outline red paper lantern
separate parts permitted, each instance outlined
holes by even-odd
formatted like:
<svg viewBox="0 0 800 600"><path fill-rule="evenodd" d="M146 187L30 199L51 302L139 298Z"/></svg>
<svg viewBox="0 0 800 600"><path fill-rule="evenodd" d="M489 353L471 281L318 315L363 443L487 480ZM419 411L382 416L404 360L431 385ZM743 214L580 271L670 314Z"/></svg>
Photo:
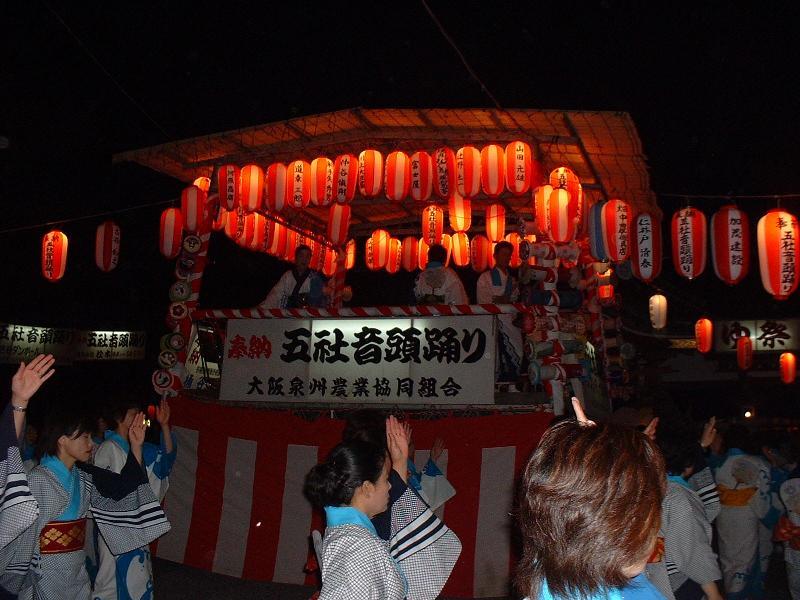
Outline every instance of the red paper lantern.
<svg viewBox="0 0 800 600"><path fill-rule="evenodd" d="M346 246L345 270L349 270L353 268L355 264L356 252L356 245L355 240L350 239Z"/></svg>
<svg viewBox="0 0 800 600"><path fill-rule="evenodd" d="M614 295L614 288L613 284L607 284L605 285L601 285L597 287L598 293L598 297L601 301L605 301L613 299Z"/></svg>
<svg viewBox="0 0 800 600"><path fill-rule="evenodd" d="M301 160L297 160L290 163L287 168L287 174L288 178L286 190L286 202L289 206L299 209L309 206L311 195L311 185L312 181L310 175L311 168L308 162Z"/></svg>
<svg viewBox="0 0 800 600"><path fill-rule="evenodd" d="M365 264L369 270L376 271L380 269L376 262L375 252L375 243L372 237L366 239L365 246Z"/></svg>
<svg viewBox="0 0 800 600"><path fill-rule="evenodd" d="M414 271L418 265L418 252L419 246L417 238L411 236L403 238L402 245L402 255L401 262L403 269L409 272Z"/></svg>
<svg viewBox="0 0 800 600"><path fill-rule="evenodd" d="M455 153L449 148L442 147L435 150L432 155L433 167L434 171L433 186L435 193L443 199L449 198L452 193L456 188L456 182L457 174Z"/></svg>
<svg viewBox="0 0 800 600"><path fill-rule="evenodd" d="M240 180L240 170L238 166L231 164L221 165L217 171L217 186L221 204L228 210L234 210L239 202Z"/></svg>
<svg viewBox="0 0 800 600"><path fill-rule="evenodd" d="M264 171L259 166L250 164L243 167L241 171L240 196L240 205L246 212L252 212L261 208L265 181Z"/></svg>
<svg viewBox="0 0 800 600"><path fill-rule="evenodd" d="M509 267L516 268L520 266L522 262L520 255L520 245L521 237L519 233L515 232L511 232L505 236L505 241L512 245L512 253Z"/></svg>
<svg viewBox="0 0 800 600"><path fill-rule="evenodd" d="M389 241L388 257L386 265L386 269L389 274L396 274L400 270L402 262L402 245L400 240L392 237Z"/></svg>
<svg viewBox="0 0 800 600"><path fill-rule="evenodd" d="M785 300L796 290L800 276L800 243L797 217L787 212L777 209L772 209L758 221L757 233L759 260L762 283L766 291L772 295L777 300Z"/></svg>
<svg viewBox="0 0 800 600"><path fill-rule="evenodd" d="M317 240L316 239L306 238L306 243L311 249L311 254L310 265L312 269L321 270L324 260L324 256L326 247Z"/></svg>
<svg viewBox="0 0 800 600"><path fill-rule="evenodd" d="M571 198L577 201L581 193L580 184L580 180L576 174L568 167L559 167L550 172L549 183L554 189L560 188L565 189L569 192Z"/></svg>
<svg viewBox="0 0 800 600"><path fill-rule="evenodd" d="M711 217L711 238L712 262L716 276L729 285L737 284L748 274L750 261L750 236L748 219L746 214L735 206L724 206Z"/></svg>
<svg viewBox="0 0 800 600"><path fill-rule="evenodd" d="M601 212L602 235L605 248L611 261L618 262L627 260L630 254L630 224L631 211L629 205L622 200L612 199L602 205Z"/></svg>
<svg viewBox="0 0 800 600"><path fill-rule="evenodd" d="M197 178L193 181L193 185L197 187L202 191L207 194L210 189L211 183L211 179L208 177L202 176Z"/></svg>
<svg viewBox="0 0 800 600"><path fill-rule="evenodd" d="M226 220L224 230L226 234L231 240L236 241L243 235L245 214L242 208L238 207L235 211L230 211L226 216Z"/></svg>
<svg viewBox="0 0 800 600"><path fill-rule="evenodd" d="M300 242L299 241L300 234L295 230L287 228L287 238L285 250L282 257L289 262L295 261L296 249Z"/></svg>
<svg viewBox="0 0 800 600"><path fill-rule="evenodd" d="M258 251L265 251L265 244L267 236L267 219L262 215L258 213L251 213L245 216L244 233L242 237L243 242L243 246L251 250Z"/></svg>
<svg viewBox="0 0 800 600"><path fill-rule="evenodd" d="M469 265L471 260L470 253L470 242L466 232L456 232L451 237L451 251L452 259L456 266L463 267Z"/></svg>
<svg viewBox="0 0 800 600"><path fill-rule="evenodd" d="M736 341L737 366L742 370L749 370L752 365L753 346L752 341L749 336L739 336Z"/></svg>
<svg viewBox="0 0 800 600"><path fill-rule="evenodd" d="M481 154L479 150L473 146L464 146L457 151L456 156L456 189L459 195L466 198L471 198L476 196L480 193L481 185Z"/></svg>
<svg viewBox="0 0 800 600"><path fill-rule="evenodd" d="M661 273L662 255L661 223L649 213L644 212L637 215L634 221L632 233L632 242L633 246L631 264L634 275L643 281L648 283L655 279Z"/></svg>
<svg viewBox="0 0 800 600"><path fill-rule="evenodd" d="M358 180L359 190L362 196L369 198L379 195L383 184L383 158L380 152L372 149L361 151L358 161Z"/></svg>
<svg viewBox="0 0 800 600"><path fill-rule="evenodd" d="M471 201L467 198L462 197L459 193L454 193L450 198L448 204L448 215L451 228L456 232L464 232L470 229L471 223Z"/></svg>
<svg viewBox="0 0 800 600"><path fill-rule="evenodd" d="M162 254L168 258L173 258L177 257L181 249L183 229L183 218L180 210L176 208L167 208L162 213L160 223L160 228L159 247Z"/></svg>
<svg viewBox="0 0 800 600"><path fill-rule="evenodd" d="M535 228L540 235L547 235L550 230L548 204L549 198L554 188L548 184L544 184L535 188L533 194L533 204L535 223Z"/></svg>
<svg viewBox="0 0 800 600"><path fill-rule="evenodd" d="M311 183L310 194L310 203L315 206L327 206L332 202L334 193L334 181L333 174L334 170L333 161L325 157L318 157L311 161L309 175Z"/></svg>
<svg viewBox="0 0 800 600"><path fill-rule="evenodd" d="M710 352L713 346L713 325L712 321L706 318L700 318L695 325L695 338L698 351L704 354Z"/></svg>
<svg viewBox="0 0 800 600"><path fill-rule="evenodd" d="M533 153L530 145L522 141L517 140L508 144L505 149L505 161L506 165L505 176L506 187L513 195L522 195L528 192L532 185L539 185L543 179L544 173L541 163L533 158Z"/></svg>
<svg viewBox="0 0 800 600"><path fill-rule="evenodd" d="M354 198L358 180L358 158L351 154L344 154L337 157L334 162L334 199L340 203L350 203Z"/></svg>
<svg viewBox="0 0 800 600"><path fill-rule="evenodd" d="M420 270L425 270L428 263L428 254L429 246L423 237L418 240L418 245L417 258L418 266Z"/></svg>
<svg viewBox="0 0 800 600"><path fill-rule="evenodd" d="M282 223L272 222L268 225L269 229L267 251L271 255L281 258L287 253L288 235L288 230Z"/></svg>
<svg viewBox="0 0 800 600"><path fill-rule="evenodd" d="M499 204L492 204L486 207L485 218L485 226L486 236L490 241L497 242L503 240L505 233L505 208Z"/></svg>
<svg viewBox="0 0 800 600"><path fill-rule="evenodd" d="M274 163L268 166L266 173L265 200L265 205L268 211L275 213L280 212L284 207L286 200L288 179L287 169L285 165L281 163Z"/></svg>
<svg viewBox="0 0 800 600"><path fill-rule="evenodd" d="M212 229L215 231L220 231L224 229L227 217L228 211L220 205L217 210L216 216L212 223Z"/></svg>
<svg viewBox="0 0 800 600"><path fill-rule="evenodd" d="M796 358L794 354L790 352L785 352L780 355L779 361L781 381L785 384L791 384L795 382L796 378Z"/></svg>
<svg viewBox="0 0 800 600"><path fill-rule="evenodd" d="M411 165L410 160L407 154L401 151L394 151L389 154L386 159L385 170L385 190L386 196L390 201L397 202L403 201L408 195L411 183Z"/></svg>
<svg viewBox="0 0 800 600"><path fill-rule="evenodd" d="M488 268L492 250L490 241L484 235L475 235L470 242L470 251L471 265L473 269L478 272L483 272Z"/></svg>
<svg viewBox="0 0 800 600"><path fill-rule="evenodd" d="M347 204L334 203L329 210L329 216L327 226L327 238L335 245L341 245L346 241L350 223L351 213L351 207Z"/></svg>
<svg viewBox="0 0 800 600"><path fill-rule="evenodd" d="M206 194L198 187L193 185L183 189L181 195L181 212L184 219L183 228L190 233L196 233L198 230L204 218L204 214L206 199Z"/></svg>
<svg viewBox="0 0 800 600"><path fill-rule="evenodd" d="M324 256L322 269L322 273L327 277L332 277L335 275L336 271L338 257L337 252L329 248L324 248Z"/></svg>
<svg viewBox="0 0 800 600"><path fill-rule="evenodd" d="M451 257L452 245L452 237L448 234L443 234L440 243L446 252L446 256L444 264L445 266L449 266L450 261Z"/></svg>
<svg viewBox="0 0 800 600"><path fill-rule="evenodd" d="M389 244L391 237L387 230L378 229L372 232L371 240L374 242L372 247L373 255L372 261L376 269L384 268L387 264L389 252Z"/></svg>
<svg viewBox="0 0 800 600"><path fill-rule="evenodd" d="M43 275L48 281L55 282L59 281L64 275L67 263L68 247L68 238L64 233L58 230L52 230L44 235L42 240L41 270ZM177 245L180 247L180 238Z"/></svg>
<svg viewBox="0 0 800 600"><path fill-rule="evenodd" d="M705 215L700 211L691 207L678 210L673 216L671 228L673 264L678 274L688 279L693 279L700 276L705 269L707 252L706 243L707 223Z"/></svg>
<svg viewBox="0 0 800 600"><path fill-rule="evenodd" d="M481 151L481 185L485 194L491 198L495 198L501 195L504 189L506 165L503 147L496 144L491 144L484 147Z"/></svg>
<svg viewBox="0 0 800 600"><path fill-rule="evenodd" d="M547 219L549 226L548 233L552 241L558 243L566 243L571 241L575 236L576 232L577 210L577 196L573 197L566 188L554 188L549 197L547 203Z"/></svg>
<svg viewBox="0 0 800 600"><path fill-rule="evenodd" d="M114 222L109 220L99 225L96 230L95 251L95 262L98 268L104 272L110 272L118 265L120 248L121 232L119 226Z"/></svg>
<svg viewBox="0 0 800 600"><path fill-rule="evenodd" d="M421 223L422 236L428 245L436 244L440 243L443 231L443 211L438 205L429 205L423 209Z"/></svg>
<svg viewBox="0 0 800 600"><path fill-rule="evenodd" d="M411 181L410 192L413 199L418 202L427 202L430 198L432 194L434 177L433 172L433 164L431 156L427 152L419 151L412 154L410 158L410 173Z"/></svg>

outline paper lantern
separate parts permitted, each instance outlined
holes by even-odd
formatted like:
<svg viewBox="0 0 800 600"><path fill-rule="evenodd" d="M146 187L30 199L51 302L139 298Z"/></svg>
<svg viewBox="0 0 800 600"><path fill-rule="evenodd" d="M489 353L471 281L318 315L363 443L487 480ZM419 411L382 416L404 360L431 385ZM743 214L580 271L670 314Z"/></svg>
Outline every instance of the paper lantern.
<svg viewBox="0 0 800 600"><path fill-rule="evenodd" d="M688 279L693 279L700 276L705 269L707 252L706 243L707 223L705 215L700 211L691 207L686 207L675 212L672 218L671 230L673 263L677 273Z"/></svg>
<svg viewBox="0 0 800 600"><path fill-rule="evenodd" d="M472 198L478 195L481 189L481 154L479 150L473 146L464 146L457 151L456 156L456 189L459 195L466 198Z"/></svg>
<svg viewBox="0 0 800 600"><path fill-rule="evenodd" d="M571 241L575 237L576 231L577 209L577 196L573 197L566 188L554 188L549 197L547 203L547 223L549 226L548 233L552 241L558 243L566 243Z"/></svg>
<svg viewBox="0 0 800 600"><path fill-rule="evenodd" d="M436 194L444 199L449 198L452 193L456 188L456 182L457 174L455 153L449 148L442 147L435 150L432 155L433 169L433 188Z"/></svg>
<svg viewBox="0 0 800 600"><path fill-rule="evenodd" d="M270 222L268 226L269 231L268 236L269 243L267 246L267 252L270 254L279 258L283 258L287 254L288 236L288 230L283 224L275 222Z"/></svg>
<svg viewBox="0 0 800 600"><path fill-rule="evenodd" d="M463 267L469 265L471 260L470 251L470 242L466 232L456 232L451 237L451 253L453 261L456 266Z"/></svg>
<svg viewBox="0 0 800 600"><path fill-rule="evenodd" d="M406 236L402 242L402 253L401 264L404 270L410 272L416 270L418 265L418 252L419 246L417 238L410 236Z"/></svg>
<svg viewBox="0 0 800 600"><path fill-rule="evenodd" d="M267 219L262 215L258 213L249 213L245 218L244 234L242 237L244 246L251 250L258 251L265 251L265 243L267 236Z"/></svg>
<svg viewBox="0 0 800 600"><path fill-rule="evenodd" d="M611 261L618 262L627 260L630 255L630 219L631 213L629 205L622 200L613 199L602 204L601 211L602 234L605 247L608 251L608 257Z"/></svg>
<svg viewBox="0 0 800 600"><path fill-rule="evenodd" d="M661 223L649 213L643 212L635 217L632 230L632 248L631 264L634 275L641 280L648 283L655 279L661 273L662 259Z"/></svg>
<svg viewBox="0 0 800 600"><path fill-rule="evenodd" d="M522 141L517 140L508 144L505 149L505 181L506 187L513 195L522 195L528 192L532 185L539 185L544 176L541 163L533 158L533 153L530 145Z"/></svg>
<svg viewBox="0 0 800 600"><path fill-rule="evenodd" d="M355 155L349 154L344 154L337 157L334 162L334 200L340 203L350 203L354 198L358 180L358 159Z"/></svg>
<svg viewBox="0 0 800 600"><path fill-rule="evenodd" d="M450 198L448 202L448 215L450 226L455 232L464 232L470 229L471 223L471 201L455 192Z"/></svg>
<svg viewBox="0 0 800 600"><path fill-rule="evenodd" d="M310 203L315 206L327 206L332 202L334 194L334 179L333 174L334 170L333 161L325 157L318 157L311 161L309 175L311 184L310 193Z"/></svg>
<svg viewBox="0 0 800 600"><path fill-rule="evenodd" d="M240 205L246 212L252 212L261 208L265 181L264 171L259 166L250 164L242 168L240 178Z"/></svg>
<svg viewBox="0 0 800 600"><path fill-rule="evenodd" d="M384 184L386 196L390 201L397 202L401 202L408 196L411 183L411 167L410 160L407 154L401 151L394 151L389 154L386 159L385 170L385 182Z"/></svg>
<svg viewBox="0 0 800 600"><path fill-rule="evenodd" d="M609 253L605 244L605 240L603 230L603 207L606 202L600 201L594 204L589 210L588 229L589 252L592 258L598 261L605 262L609 260Z"/></svg>
<svg viewBox="0 0 800 600"><path fill-rule="evenodd" d="M417 258L418 266L420 270L425 270L428 263L428 254L429 246L423 237L418 240L418 245Z"/></svg>
<svg viewBox="0 0 800 600"><path fill-rule="evenodd" d="M492 250L490 241L484 235L475 235L470 242L470 257L472 269L478 272L484 272L488 267Z"/></svg>
<svg viewBox="0 0 800 600"><path fill-rule="evenodd" d="M443 234L440 243L446 252L446 256L444 266L449 266L450 261L451 257L452 245L452 237L448 234Z"/></svg>
<svg viewBox="0 0 800 600"><path fill-rule="evenodd" d="M227 215L224 229L225 233L231 240L236 241L243 235L245 214L242 208L238 207L235 211L230 211Z"/></svg>
<svg viewBox="0 0 800 600"><path fill-rule="evenodd" d="M301 160L294 160L287 167L286 203L290 206L299 209L307 207L309 205L311 197L311 186L312 180L310 174L311 168L308 162Z"/></svg>
<svg viewBox="0 0 800 600"><path fill-rule="evenodd" d="M529 234L524 237L524 241L528 243L530 249L530 245L536 243L537 239L536 235ZM529 266L536 266L536 256L531 252L529 252L529 256L527 262ZM520 247L522 249L522 241Z"/></svg>
<svg viewBox="0 0 800 600"><path fill-rule="evenodd" d="M740 370L749 370L752 365L753 346L751 338L748 336L744 335L736 338L736 346L737 364Z"/></svg>
<svg viewBox="0 0 800 600"><path fill-rule="evenodd" d="M286 165L279 163L274 163L269 165L266 171L265 200L265 207L271 212L280 212L284 207L286 201L288 178Z"/></svg>
<svg viewBox="0 0 800 600"><path fill-rule="evenodd" d="M750 262L750 236L748 219L746 214L735 206L724 206L711 217L711 238L712 262L716 276L729 285L737 284L748 274Z"/></svg>
<svg viewBox="0 0 800 600"><path fill-rule="evenodd" d="M217 186L221 204L229 211L234 210L239 202L240 178L240 170L238 166L231 164L221 165L217 171Z"/></svg>
<svg viewBox="0 0 800 600"><path fill-rule="evenodd" d="M386 267L387 272L391 274L396 274L400 270L402 262L402 245L400 240L396 238L391 238L389 241L388 257Z"/></svg>
<svg viewBox="0 0 800 600"><path fill-rule="evenodd" d="M322 272L326 277L332 277L336 274L337 261L338 257L337 252L330 248L325 248L323 261Z"/></svg>
<svg viewBox="0 0 800 600"><path fill-rule="evenodd" d="M495 198L501 195L505 186L505 154L503 148L496 144L491 144L482 148L481 153L481 185L485 194L491 198Z"/></svg>
<svg viewBox="0 0 800 600"><path fill-rule="evenodd" d="M772 209L759 220L757 228L757 238L760 268L762 283L766 291L772 295L777 300L785 300L796 290L800 276L800 252L798 224L797 218L788 212L777 209Z"/></svg>
<svg viewBox="0 0 800 600"><path fill-rule="evenodd" d="M516 232L511 232L505 236L504 240L512 245L512 253L509 265L510 267L515 268L519 267L522 262L520 255L520 246L521 236Z"/></svg>
<svg viewBox="0 0 800 600"><path fill-rule="evenodd" d="M780 355L779 362L781 381L785 384L791 384L795 382L796 378L796 358L794 354L790 352L785 352Z"/></svg>
<svg viewBox="0 0 800 600"><path fill-rule="evenodd" d="M120 248L121 234L119 226L114 222L109 220L99 225L96 230L95 249L95 262L97 267L104 272L110 272L118 266Z"/></svg>
<svg viewBox="0 0 800 600"><path fill-rule="evenodd" d="M210 190L211 182L211 178L202 176L195 179L192 184L205 193L206 193Z"/></svg>
<svg viewBox="0 0 800 600"><path fill-rule="evenodd" d="M704 354L710 352L713 346L713 325L712 321L706 318L700 318L695 325L695 338L698 351Z"/></svg>
<svg viewBox="0 0 800 600"><path fill-rule="evenodd" d="M355 264L356 254L356 241L352 239L348 241L345 250L345 269L349 270L353 268Z"/></svg>
<svg viewBox="0 0 800 600"><path fill-rule="evenodd" d="M536 187L533 193L533 198L534 222L535 228L540 235L547 235L550 228L548 206L549 197L553 190L552 186L547 184Z"/></svg>
<svg viewBox="0 0 800 600"><path fill-rule="evenodd" d="M667 321L667 317L668 303L666 297L660 294L655 294L649 298L649 310L650 320L653 328L657 330L663 329L666 325Z"/></svg>
<svg viewBox="0 0 800 600"><path fill-rule="evenodd" d="M327 238L335 245L342 245L347 239L351 215L351 209L349 205L345 204L334 203L330 208L327 226Z"/></svg>
<svg viewBox="0 0 800 600"><path fill-rule="evenodd" d="M424 208L422 212L421 225L422 236L428 245L436 244L440 243L443 231L443 211L439 206L431 204Z"/></svg>
<svg viewBox="0 0 800 600"><path fill-rule="evenodd" d="M383 158L381 153L376 150L369 149L361 152L358 161L358 184L361 195L368 198L379 195L383 184Z"/></svg>
<svg viewBox="0 0 800 600"><path fill-rule="evenodd" d="M183 189L181 195L181 212L184 219L183 228L190 233L196 233L198 230L204 218L206 195L200 188L193 185Z"/></svg>
<svg viewBox="0 0 800 600"><path fill-rule="evenodd" d="M569 167L559 167L550 172L549 183L554 189L559 188L567 190L572 198L577 202L578 198L581 193L580 180L576 174Z"/></svg>
<svg viewBox="0 0 800 600"><path fill-rule="evenodd" d="M373 263L377 269L383 268L387 265L389 250L389 244L391 237L387 230L378 229L372 232L371 240L373 241Z"/></svg>
<svg viewBox="0 0 800 600"><path fill-rule="evenodd" d="M227 217L228 212L223 206L219 206L217 210L217 214L212 223L212 229L215 231L220 231L224 229Z"/></svg>
<svg viewBox="0 0 800 600"><path fill-rule="evenodd" d="M297 231L287 228L287 233L285 250L282 256L278 256L292 263L295 259L296 249L300 242L298 238L300 237Z"/></svg>
<svg viewBox="0 0 800 600"><path fill-rule="evenodd" d="M613 299L614 295L614 284L605 284L597 287L598 294L598 298L602 301L607 301Z"/></svg>
<svg viewBox="0 0 800 600"><path fill-rule="evenodd" d="M174 258L178 256L181 248L183 229L183 218L180 210L176 208L168 208L163 211L161 216L160 225L159 247L161 254L168 258Z"/></svg>
<svg viewBox="0 0 800 600"><path fill-rule="evenodd" d="M306 243L311 249L310 268L320 271L323 265L325 250L326 247L316 239L306 238Z"/></svg>
<svg viewBox="0 0 800 600"><path fill-rule="evenodd" d="M45 234L42 239L41 270L43 275L48 281L55 282L59 281L64 275L67 263L68 247L68 238L64 233L58 230L52 230ZM178 242L178 248L180 248L180 236ZM180 226L180 220L178 214L178 223ZM178 209L167 209L176 211Z"/></svg>
<svg viewBox="0 0 800 600"><path fill-rule="evenodd" d="M503 240L505 233L505 208L499 204L492 204L486 207L485 220L485 226L486 236L490 241L497 242Z"/></svg>
<svg viewBox="0 0 800 600"><path fill-rule="evenodd" d="M411 178L410 193L412 198L418 202L427 202L430 198L432 194L434 177L432 157L426 152L422 151L418 151L411 155L410 160L410 174Z"/></svg>

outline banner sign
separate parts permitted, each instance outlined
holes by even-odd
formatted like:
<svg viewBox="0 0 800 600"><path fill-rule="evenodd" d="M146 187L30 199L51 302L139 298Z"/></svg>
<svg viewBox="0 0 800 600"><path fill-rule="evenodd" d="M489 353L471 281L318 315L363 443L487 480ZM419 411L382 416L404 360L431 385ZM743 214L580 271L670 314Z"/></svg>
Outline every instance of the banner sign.
<svg viewBox="0 0 800 600"><path fill-rule="evenodd" d="M492 404L494 400L494 370L495 336L493 316L350 319L245 319L229 320L225 347L220 398L229 401L380 403L395 404Z"/></svg>
<svg viewBox="0 0 800 600"><path fill-rule="evenodd" d="M800 349L800 319L775 319L771 320L752 320L718 321L714 323L714 351L719 352L736 352L736 338L743 336L749 336L753 342L753 349L757 352L780 352Z"/></svg>
<svg viewBox="0 0 800 600"><path fill-rule="evenodd" d="M79 331L75 330L0 323L0 362L11 363L27 362L39 354L53 354L59 364L69 364L74 361L93 360L139 360L145 357L146 334L142 332L120 331Z"/></svg>

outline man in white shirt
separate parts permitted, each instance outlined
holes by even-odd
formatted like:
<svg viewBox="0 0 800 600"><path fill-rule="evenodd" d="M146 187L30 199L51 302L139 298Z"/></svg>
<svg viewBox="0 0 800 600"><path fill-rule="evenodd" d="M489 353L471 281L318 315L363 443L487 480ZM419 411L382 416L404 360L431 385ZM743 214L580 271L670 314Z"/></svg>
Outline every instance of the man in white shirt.
<svg viewBox="0 0 800 600"><path fill-rule="evenodd" d="M415 284L414 295L418 304L469 304L468 296L460 279L454 270L444 265L447 257L447 250L439 244L434 244L429 247L428 254L428 262L424 271L418 276Z"/></svg>
<svg viewBox="0 0 800 600"><path fill-rule="evenodd" d="M283 274L260 306L268 308L301 308L310 307L325 308L327 301L323 291L325 283L321 275L309 267L312 251L307 245L299 245L296 250L294 267Z"/></svg>

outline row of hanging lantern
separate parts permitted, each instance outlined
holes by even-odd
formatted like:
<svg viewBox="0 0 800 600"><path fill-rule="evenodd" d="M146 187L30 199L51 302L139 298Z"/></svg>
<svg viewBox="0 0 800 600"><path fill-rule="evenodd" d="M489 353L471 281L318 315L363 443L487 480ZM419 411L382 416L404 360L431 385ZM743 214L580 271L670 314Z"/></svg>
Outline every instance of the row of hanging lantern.
<svg viewBox="0 0 800 600"><path fill-rule="evenodd" d="M65 274L67 265L69 241L67 235L59 230L51 230L43 235L41 247L41 271L44 278L52 282L58 282ZM98 269L104 272L109 272L115 269L119 261L121 235L119 226L112 221L106 221L97 226L95 237L95 263Z"/></svg>

